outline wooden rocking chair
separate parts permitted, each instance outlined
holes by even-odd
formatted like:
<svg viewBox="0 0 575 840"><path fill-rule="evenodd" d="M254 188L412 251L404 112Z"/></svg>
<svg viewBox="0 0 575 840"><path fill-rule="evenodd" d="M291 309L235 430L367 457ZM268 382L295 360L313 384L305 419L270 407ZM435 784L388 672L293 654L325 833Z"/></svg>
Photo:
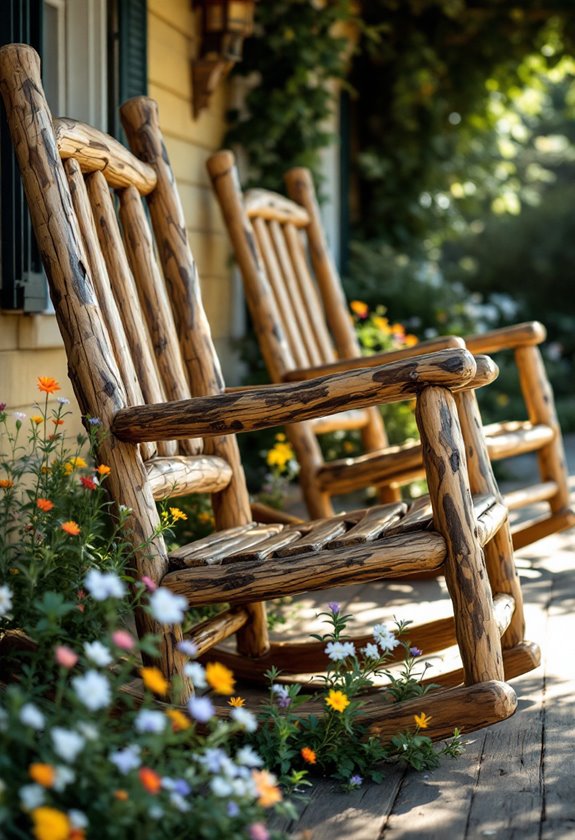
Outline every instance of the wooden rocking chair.
<svg viewBox="0 0 575 840"><path fill-rule="evenodd" d="M224 150L209 158L208 167L244 281L246 297L264 361L272 383L302 380L359 366L365 369L384 362L410 358L437 348L464 345L462 340L452 337L433 340L406 349L362 357L340 281L325 240L310 171L297 168L285 174L290 200L266 190L252 190L242 195L232 153ZM568 478L561 433L555 412L553 395L537 345L545 339L545 328L536 321L465 338L465 346L474 353L490 353L505 349L513 349L529 421L500 423L484 427L489 458L496 460L534 451L537 455L540 481L505 495L505 502L510 511L538 502L548 503L548 513L512 528L514 549L520 548L550 534L575 525L575 515L569 506ZM300 482L310 516L327 516L333 513L331 497L377 484L381 500L399 499L397 486L422 474L421 448L417 443L389 448L381 414L376 407L362 411L353 410L285 428L300 465ZM365 455L325 462L316 436L322 432L360 429Z"/></svg>
<svg viewBox="0 0 575 840"><path fill-rule="evenodd" d="M326 662L322 644L269 643L265 599L444 566L454 617L413 628L412 641L430 652L458 643L463 666L444 676L445 686L425 697L432 738L446 737L456 723L466 732L508 717L515 710L516 696L505 680L538 664L538 647L524 641L521 592L515 572L507 520L480 436L473 386L489 382L497 371L490 360L457 348L405 361L293 383L226 393L201 302L197 271L187 242L185 221L160 131L156 104L148 98L131 99L121 109L123 124L134 154L100 131L69 119L52 119L41 87L39 57L28 45L10 45L0 49L0 85L34 227L66 349L71 379L84 416L99 418L106 433L99 454L111 468L108 487L114 502L131 508L129 539L135 548L134 572L186 596L190 605L227 604L219 614L195 626L188 634L203 654L235 633L238 653L211 652L241 675L257 680L272 663L288 674L321 671ZM253 524L234 433L307 420L321 414L399 399L408 395L415 397L432 508L397 503L295 526ZM155 500L192 491L212 493L217 533L168 554L162 537L154 536L159 520ZM378 692L368 698L367 721L383 739L411 724L421 701L386 705ZM183 699L190 690L176 646L183 629L159 627L144 610L137 610L138 631L161 634L163 672L182 675ZM452 388L456 391L466 432L475 442L468 469ZM142 202L145 196L152 228Z"/></svg>

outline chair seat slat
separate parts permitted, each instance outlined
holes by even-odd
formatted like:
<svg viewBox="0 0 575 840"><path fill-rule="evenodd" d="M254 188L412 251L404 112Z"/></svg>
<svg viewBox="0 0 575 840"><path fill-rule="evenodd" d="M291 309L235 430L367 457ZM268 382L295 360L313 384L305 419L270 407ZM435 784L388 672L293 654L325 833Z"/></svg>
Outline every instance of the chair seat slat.
<svg viewBox="0 0 575 840"><path fill-rule="evenodd" d="M369 509L363 518L353 527L340 537L334 540L330 545L334 548L357 544L377 539L388 527L398 522L407 510L407 506L404 502L380 507Z"/></svg>

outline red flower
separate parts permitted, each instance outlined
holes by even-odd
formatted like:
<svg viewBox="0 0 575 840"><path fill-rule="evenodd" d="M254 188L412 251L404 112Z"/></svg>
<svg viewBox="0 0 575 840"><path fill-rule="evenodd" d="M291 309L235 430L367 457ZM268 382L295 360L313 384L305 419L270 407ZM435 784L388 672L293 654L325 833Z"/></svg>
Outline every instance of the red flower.
<svg viewBox="0 0 575 840"><path fill-rule="evenodd" d="M93 478L89 477L82 476L80 479L80 483L87 489L92 491L96 490L98 485Z"/></svg>

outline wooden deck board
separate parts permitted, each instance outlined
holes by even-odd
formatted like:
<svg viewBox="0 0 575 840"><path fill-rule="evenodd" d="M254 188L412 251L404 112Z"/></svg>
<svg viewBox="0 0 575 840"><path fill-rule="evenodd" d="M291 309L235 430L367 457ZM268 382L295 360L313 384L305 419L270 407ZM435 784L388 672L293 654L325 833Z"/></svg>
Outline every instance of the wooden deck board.
<svg viewBox="0 0 575 840"><path fill-rule="evenodd" d="M575 530L547 538L517 554L526 603L527 638L541 644L543 659L541 667L512 681L519 698L518 712L509 720L468 736L466 752L456 760L445 759L437 770L419 773L388 766L382 785L369 785L348 794L329 781L315 781L311 796L301 804L297 822L281 825L297 840L329 840L340 838L355 840L477 840L492 837L502 840L574 840L575 836ZM384 589L380 584L368 585L322 594L322 604L304 603L300 616L292 621L292 630L313 625L313 632L319 629L312 616L329 600L339 600L346 611L357 613L359 626L367 628L381 618L378 602L382 602ZM385 605L386 616L409 617L414 593L401 584L394 590L395 605ZM412 583L414 591L441 613L445 606L434 602L443 593L441 580Z"/></svg>

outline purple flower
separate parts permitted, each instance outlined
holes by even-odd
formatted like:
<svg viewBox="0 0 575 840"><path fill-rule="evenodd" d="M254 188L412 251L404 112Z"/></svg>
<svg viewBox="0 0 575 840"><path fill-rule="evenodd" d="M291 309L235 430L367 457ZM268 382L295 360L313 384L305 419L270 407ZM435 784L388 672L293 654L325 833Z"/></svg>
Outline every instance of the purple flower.
<svg viewBox="0 0 575 840"><path fill-rule="evenodd" d="M6 403L2 403L4 402L0 403L0 411L4 411L6 408Z"/></svg>
<svg viewBox="0 0 575 840"><path fill-rule="evenodd" d="M409 651L411 656L413 657L417 657L421 655L422 654L422 650L415 646L411 647L410 647Z"/></svg>
<svg viewBox="0 0 575 840"><path fill-rule="evenodd" d="M57 398L57 400L60 405L66 405L70 404L70 400L64 397L61 397Z"/></svg>
<svg viewBox="0 0 575 840"><path fill-rule="evenodd" d="M190 657L196 656L198 652L198 648L194 643L189 640L181 640L177 645L177 649L182 653Z"/></svg>
<svg viewBox="0 0 575 840"><path fill-rule="evenodd" d="M329 602L328 605L328 609L335 615L339 614L339 613L341 609L341 605L337 602Z"/></svg>
<svg viewBox="0 0 575 840"><path fill-rule="evenodd" d="M205 697L199 697L193 696L188 702L188 711L193 718L200 723L206 723L212 718L215 712L213 705L209 698Z"/></svg>
<svg viewBox="0 0 575 840"><path fill-rule="evenodd" d="M238 816L240 810L238 804L232 800L227 803L227 813L229 817L233 818Z"/></svg>
<svg viewBox="0 0 575 840"><path fill-rule="evenodd" d="M88 423L93 426L96 426L101 425L101 421L102 422L98 417L88 418Z"/></svg>
<svg viewBox="0 0 575 840"><path fill-rule="evenodd" d="M179 778L175 780L174 788L175 792L176 792L182 796L186 796L190 794L192 790L191 786L187 782L184 778Z"/></svg>
<svg viewBox="0 0 575 840"><path fill-rule="evenodd" d="M362 778L360 774L355 774L350 777L349 781L349 785L355 787L360 787L363 783L363 776Z"/></svg>

